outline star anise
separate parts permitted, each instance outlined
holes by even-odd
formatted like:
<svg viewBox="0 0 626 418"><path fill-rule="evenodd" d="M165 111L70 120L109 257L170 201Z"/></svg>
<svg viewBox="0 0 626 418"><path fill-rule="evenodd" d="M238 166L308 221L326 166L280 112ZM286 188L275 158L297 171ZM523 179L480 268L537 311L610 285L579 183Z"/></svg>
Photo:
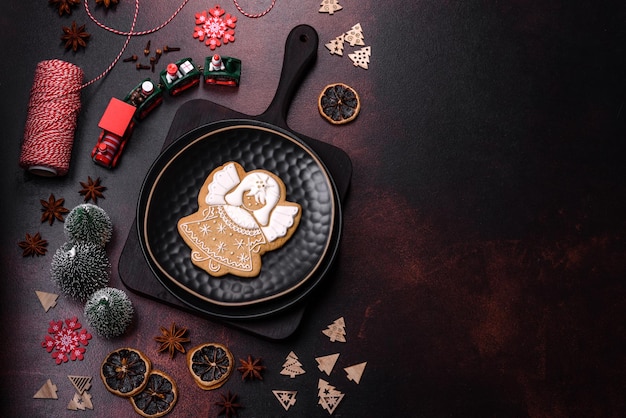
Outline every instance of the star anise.
<svg viewBox="0 0 626 418"><path fill-rule="evenodd" d="M100 185L100 178L98 178L94 181L89 175L87 183L81 182L80 183L83 189L79 191L79 194L84 196L84 201L87 202L92 199L97 205L97 198L105 198L103 194L107 187Z"/></svg>
<svg viewBox="0 0 626 418"><path fill-rule="evenodd" d="M108 8L112 5L117 5L119 0L96 0L96 4L98 5L102 5L107 8Z"/></svg>
<svg viewBox="0 0 626 418"><path fill-rule="evenodd" d="M229 390L227 394L228 395L220 394L222 400L214 403L222 409L218 412L218 416L224 415L228 418L230 418L237 415L237 409L242 408L240 404L236 403L237 399L237 394L232 394Z"/></svg>
<svg viewBox="0 0 626 418"><path fill-rule="evenodd" d="M260 364L262 358L253 359L249 354L247 360L240 359L241 366L236 369L242 373L242 380L246 380L248 377L252 380L256 379L263 380L261 372L267 368Z"/></svg>
<svg viewBox="0 0 626 418"><path fill-rule="evenodd" d="M32 256L43 256L47 252L47 248L48 242L42 238L39 232L32 236L27 233L25 240L18 243L19 247L23 249L23 257Z"/></svg>
<svg viewBox="0 0 626 418"><path fill-rule="evenodd" d="M42 207L41 223L48 221L51 226L56 218L57 219L62 222L64 221L63 215L69 212L68 208L63 207L64 202L63 198L56 200L54 195L52 193L47 201L40 199Z"/></svg>
<svg viewBox="0 0 626 418"><path fill-rule="evenodd" d="M182 327L177 329L175 323L172 324L169 330L163 327L159 327L162 335L153 338L155 341L161 344L161 345L158 351L161 352L168 351L172 360L177 350L178 351L185 354L185 349L182 344L190 341L190 339L184 336L187 332L187 328Z"/></svg>
<svg viewBox="0 0 626 418"><path fill-rule="evenodd" d="M58 11L60 16L64 13L71 15L71 7L75 6L80 4L81 0L49 0L49 4L54 5L58 7Z"/></svg>
<svg viewBox="0 0 626 418"><path fill-rule="evenodd" d="M62 26L63 34L60 39L65 42L65 48L67 49L72 48L75 53L79 47L86 48L88 41L91 35L85 31L85 25L77 26L75 21L73 21L71 27Z"/></svg>

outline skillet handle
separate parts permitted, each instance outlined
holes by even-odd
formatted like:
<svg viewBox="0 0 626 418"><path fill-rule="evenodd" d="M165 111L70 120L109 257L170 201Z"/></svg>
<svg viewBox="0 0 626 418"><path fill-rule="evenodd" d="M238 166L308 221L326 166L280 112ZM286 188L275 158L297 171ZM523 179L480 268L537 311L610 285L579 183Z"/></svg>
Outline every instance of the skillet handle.
<svg viewBox="0 0 626 418"><path fill-rule="evenodd" d="M315 62L317 58L317 51L319 39L316 31L312 26L302 24L293 28L289 34L286 41L282 69L277 89L272 101L264 113L258 116L265 121L283 127L287 127L286 120L289 107L296 91L304 77Z"/></svg>

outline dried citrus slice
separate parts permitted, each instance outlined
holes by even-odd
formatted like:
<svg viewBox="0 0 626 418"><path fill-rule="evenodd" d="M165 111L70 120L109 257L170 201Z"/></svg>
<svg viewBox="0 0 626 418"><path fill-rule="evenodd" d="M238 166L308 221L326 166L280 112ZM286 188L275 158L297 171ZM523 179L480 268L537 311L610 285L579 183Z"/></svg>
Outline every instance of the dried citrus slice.
<svg viewBox="0 0 626 418"><path fill-rule="evenodd" d="M360 110L360 99L356 91L348 85L341 83L335 83L325 86L320 95L318 101L318 108L320 113L325 119L334 124L342 124L350 122L356 118Z"/></svg>
<svg viewBox="0 0 626 418"><path fill-rule="evenodd" d="M228 379L234 367L234 362L232 354L226 346L218 343L206 343L195 347L187 353L187 365L196 383L201 389L208 390L216 389L222 386Z"/></svg>
<svg viewBox="0 0 626 418"><path fill-rule="evenodd" d="M147 378L151 371L151 363L148 357L140 351L132 348L120 348L109 353L103 362L101 366L100 374L106 388L113 394L124 397L131 397L143 390L147 383Z"/></svg>
<svg viewBox="0 0 626 418"><path fill-rule="evenodd" d="M178 390L175 382L171 376L159 370L153 370L148 377L146 386L142 391L130 398L130 401L135 411L144 417L153 418L164 416L172 410L178 398Z"/></svg>

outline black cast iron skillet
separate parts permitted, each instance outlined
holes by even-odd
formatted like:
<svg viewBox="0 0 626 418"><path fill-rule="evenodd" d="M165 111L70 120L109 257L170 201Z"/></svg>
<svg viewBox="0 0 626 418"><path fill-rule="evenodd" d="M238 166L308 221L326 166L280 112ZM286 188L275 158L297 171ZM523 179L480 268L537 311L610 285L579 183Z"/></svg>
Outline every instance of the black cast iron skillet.
<svg viewBox="0 0 626 418"><path fill-rule="evenodd" d="M143 183L137 211L137 224L139 243L150 268L159 281L171 294L196 311L214 316L230 319L258 318L284 310L298 303L316 288L329 271L339 247L342 220L341 205L334 179L320 157L300 136L287 127L286 118L289 105L299 83L316 59L318 40L317 32L311 26L301 25L294 28L287 38L283 66L276 94L267 110L259 116L216 121L199 127L185 134L166 148L151 167ZM230 275L217 278L194 266L190 259L190 250L178 234L177 220L198 210L197 196L203 183L211 171L229 161L237 161L247 171L262 169L271 171L280 177L287 189L287 200L297 202L302 206L302 217L295 233L283 247L263 255L261 272L257 278L241 278Z"/></svg>

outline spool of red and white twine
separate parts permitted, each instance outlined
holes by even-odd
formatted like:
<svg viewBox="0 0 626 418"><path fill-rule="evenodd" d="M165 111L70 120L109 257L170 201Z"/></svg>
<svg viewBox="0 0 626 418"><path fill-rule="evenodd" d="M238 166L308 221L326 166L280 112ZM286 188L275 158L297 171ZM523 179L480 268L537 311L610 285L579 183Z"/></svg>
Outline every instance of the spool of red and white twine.
<svg viewBox="0 0 626 418"><path fill-rule="evenodd" d="M23 168L35 174L43 176L61 176L68 173L77 120L81 106L80 95L83 72L81 68L73 64L60 60L48 60L41 62L37 65L31 90L26 123L19 164Z"/></svg>

